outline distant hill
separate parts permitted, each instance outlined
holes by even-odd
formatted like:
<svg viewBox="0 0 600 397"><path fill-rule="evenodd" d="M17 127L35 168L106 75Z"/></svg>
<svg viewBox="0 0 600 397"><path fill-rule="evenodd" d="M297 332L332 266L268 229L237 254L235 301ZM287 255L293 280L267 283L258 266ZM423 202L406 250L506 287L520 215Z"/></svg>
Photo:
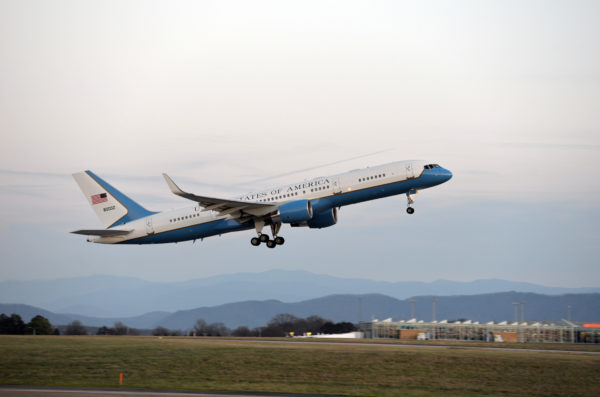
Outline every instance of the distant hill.
<svg viewBox="0 0 600 397"><path fill-rule="evenodd" d="M19 314L25 322L29 321L36 315L41 315L45 317L54 325L66 325L71 322L77 320L88 326L111 326L120 321L131 327L138 328L154 328L158 322L171 313L166 312L150 312L139 316L125 317L93 317L74 314L54 313L38 307L21 304L0 304L0 312L9 315L13 313Z"/></svg>
<svg viewBox="0 0 600 397"><path fill-rule="evenodd" d="M125 277L105 276L94 276L42 281L0 281L0 302L17 302L45 308L54 312L73 313L86 316L125 317L153 311L172 311L216 306L234 302L276 300L283 302L297 302L335 294L383 294L400 300L415 296L435 295L441 296L485 294L508 291L527 292L550 295L558 295L574 293L600 293L600 288L566 288L550 287L527 283L493 279L468 282L458 282L443 280L431 282L386 282L363 279L342 278L316 274L304 271L273 270L259 273L241 273L217 276L181 282L160 283Z"/></svg>
<svg viewBox="0 0 600 397"><path fill-rule="evenodd" d="M293 303L284 303L276 300L262 301L249 301L175 312L161 320L160 325L183 329L192 327L196 320L201 318L208 322L222 322L231 327L242 325L253 327L264 325L275 315L281 313L288 313L301 317L317 315L336 322L343 321L358 322L360 315L365 322L375 318L381 320L391 317L395 320L410 319L411 309L409 300L400 300L380 294L366 295L334 295ZM479 321L510 321L514 319L513 301L525 301L525 319L554 321L567 317L567 306L572 305L572 321L600 321L600 294L575 294L551 296L528 293L506 292L500 293L464 296L436 297L436 320L448 319L453 320L464 318ZM415 297L415 316L426 321L432 320L432 304L429 296Z"/></svg>
<svg viewBox="0 0 600 397"><path fill-rule="evenodd" d="M191 329L198 319L203 319L209 323L222 322L230 328L245 325L251 328L264 325L278 313L289 313L299 317L317 315L336 322L343 321L357 322L360 316L363 321L375 318L382 320L390 317L395 320L410 319L410 300L400 300L380 294L352 295L333 295L292 303L285 303L278 300L246 301L209 307L203 307L171 313L165 312L150 312L140 316L130 317L89 317L73 314L57 314L27 305L0 304L0 311L7 314L18 313L27 321L37 313L46 317L55 325L64 325L74 320L82 321L85 325L96 326L112 326L117 320L136 328L153 328L159 325L172 329ZM436 306L437 320L454 320L463 318L483 322L492 321L514 320L514 311L512 302L525 301L525 320L537 320L556 321L567 317L567 306L572 306L572 321L600 322L600 294L571 294L552 296L529 293L504 292L491 294L450 296L438 296ZM418 319L431 320L432 314L432 304L429 296L415 297L415 314Z"/></svg>

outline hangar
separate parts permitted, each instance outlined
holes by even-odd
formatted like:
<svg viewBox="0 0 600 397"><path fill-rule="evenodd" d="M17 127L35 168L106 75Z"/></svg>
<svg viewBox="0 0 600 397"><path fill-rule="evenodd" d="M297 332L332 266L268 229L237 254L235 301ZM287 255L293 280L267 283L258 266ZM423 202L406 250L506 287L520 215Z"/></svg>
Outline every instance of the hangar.
<svg viewBox="0 0 600 397"><path fill-rule="evenodd" d="M408 340L459 340L534 343L600 343L600 324L589 324L564 320L553 322L510 322L505 321L497 323L491 322L481 324L470 320L449 322L445 320L441 321L426 322L413 319L406 321L402 320L394 322L391 318L382 321L374 320L370 322L360 322L359 327L365 338L377 339L386 338Z"/></svg>

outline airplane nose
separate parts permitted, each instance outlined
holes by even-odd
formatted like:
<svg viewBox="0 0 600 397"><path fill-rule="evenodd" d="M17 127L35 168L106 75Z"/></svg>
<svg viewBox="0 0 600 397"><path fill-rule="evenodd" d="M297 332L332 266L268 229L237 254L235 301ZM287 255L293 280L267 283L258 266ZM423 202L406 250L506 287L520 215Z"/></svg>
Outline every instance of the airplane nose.
<svg viewBox="0 0 600 397"><path fill-rule="evenodd" d="M445 182L451 179L453 175L451 171L447 169L442 169L442 171L441 175L443 179L443 182Z"/></svg>

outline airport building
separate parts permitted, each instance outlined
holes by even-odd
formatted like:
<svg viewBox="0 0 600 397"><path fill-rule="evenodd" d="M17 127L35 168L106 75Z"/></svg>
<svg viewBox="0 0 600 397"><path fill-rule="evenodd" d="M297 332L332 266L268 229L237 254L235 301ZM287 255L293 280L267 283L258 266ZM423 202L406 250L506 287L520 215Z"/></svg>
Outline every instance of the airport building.
<svg viewBox="0 0 600 397"><path fill-rule="evenodd" d="M563 320L556 322L502 322L498 323L490 322L482 324L468 320L452 322L444 321L425 322L414 319L406 321L393 322L391 318L383 321L360 322L359 326L366 338L377 339L386 338L408 340L459 340L534 343L600 343L600 324L587 324Z"/></svg>

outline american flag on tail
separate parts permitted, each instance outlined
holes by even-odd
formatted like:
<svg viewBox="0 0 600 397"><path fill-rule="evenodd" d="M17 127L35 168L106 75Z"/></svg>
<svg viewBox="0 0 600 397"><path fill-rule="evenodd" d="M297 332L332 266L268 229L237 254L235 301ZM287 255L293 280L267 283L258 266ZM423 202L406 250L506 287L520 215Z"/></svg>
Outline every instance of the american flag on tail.
<svg viewBox="0 0 600 397"><path fill-rule="evenodd" d="M93 205L102 203L108 201L106 193L100 193L102 194L98 194L91 196L92 204Z"/></svg>

